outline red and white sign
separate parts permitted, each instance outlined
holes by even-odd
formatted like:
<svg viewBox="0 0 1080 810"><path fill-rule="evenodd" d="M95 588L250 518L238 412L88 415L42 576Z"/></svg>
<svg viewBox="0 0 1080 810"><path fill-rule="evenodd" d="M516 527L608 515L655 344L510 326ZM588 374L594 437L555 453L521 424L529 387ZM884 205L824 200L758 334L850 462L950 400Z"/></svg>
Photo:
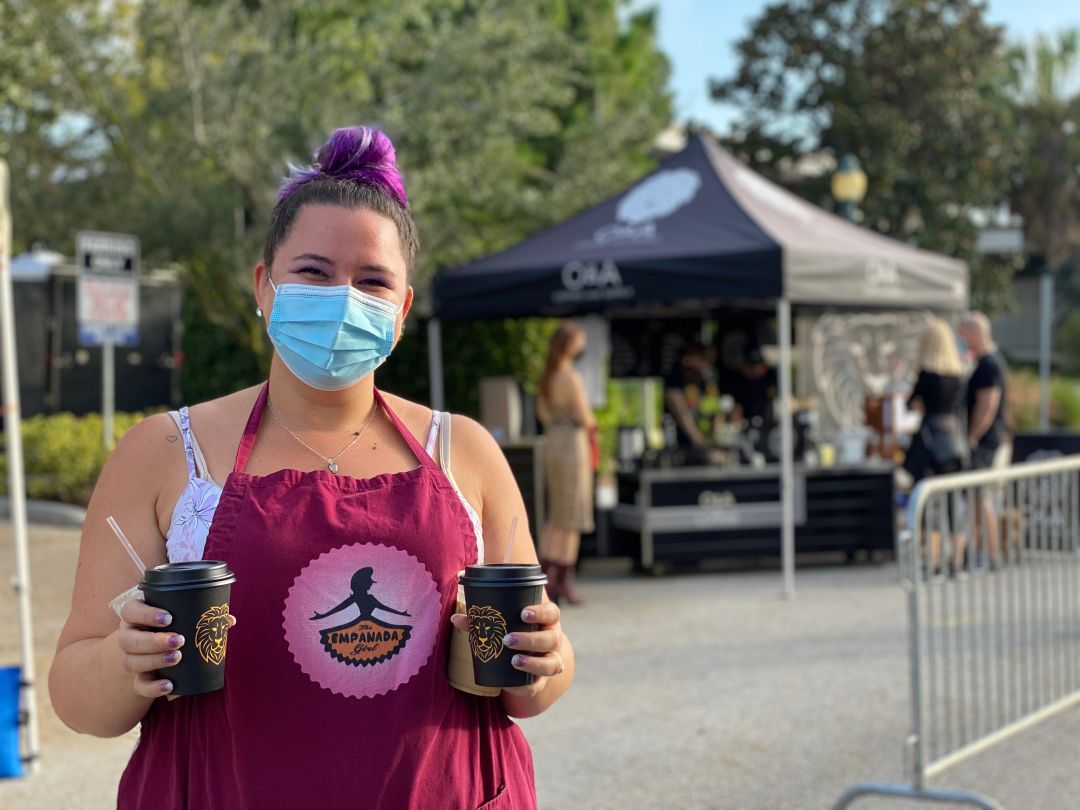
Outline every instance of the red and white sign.
<svg viewBox="0 0 1080 810"><path fill-rule="evenodd" d="M100 345L106 343L133 345L138 344L139 304L138 266L140 252L138 239L132 235L87 231L76 234L77 265L80 272L77 289L77 311L80 343L84 345Z"/></svg>
<svg viewBox="0 0 1080 810"><path fill-rule="evenodd" d="M82 275L79 280L78 301L78 318L81 324L88 326L96 326L102 324L115 324L126 327L136 327L138 323L138 288L131 281L103 276Z"/></svg>

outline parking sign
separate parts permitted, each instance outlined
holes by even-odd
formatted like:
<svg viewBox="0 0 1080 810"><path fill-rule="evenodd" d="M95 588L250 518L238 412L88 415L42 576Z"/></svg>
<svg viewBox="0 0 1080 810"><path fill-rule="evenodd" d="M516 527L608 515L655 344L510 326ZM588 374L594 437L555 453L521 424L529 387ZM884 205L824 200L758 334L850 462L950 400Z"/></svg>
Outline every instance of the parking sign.
<svg viewBox="0 0 1080 810"><path fill-rule="evenodd" d="M81 231L76 234L76 261L79 272L77 292L77 306L79 341L81 345L94 346L109 343L131 346L138 344L139 301L138 276L140 249L138 238L132 235L90 231Z"/></svg>

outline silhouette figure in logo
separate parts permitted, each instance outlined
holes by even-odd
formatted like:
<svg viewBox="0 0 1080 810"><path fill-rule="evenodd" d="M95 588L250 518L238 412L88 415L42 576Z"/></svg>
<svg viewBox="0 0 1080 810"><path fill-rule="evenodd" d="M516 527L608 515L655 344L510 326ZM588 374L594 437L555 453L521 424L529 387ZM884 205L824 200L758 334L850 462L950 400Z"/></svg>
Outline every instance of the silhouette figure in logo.
<svg viewBox="0 0 1080 810"><path fill-rule="evenodd" d="M400 611L385 605L369 593L371 586L376 583L373 579L373 567L363 567L354 573L351 579L351 595L336 606L324 613L317 613L309 620L320 620L338 613L354 603L360 612L359 620L373 620L373 612L377 609L405 617L412 618L408 611Z"/></svg>

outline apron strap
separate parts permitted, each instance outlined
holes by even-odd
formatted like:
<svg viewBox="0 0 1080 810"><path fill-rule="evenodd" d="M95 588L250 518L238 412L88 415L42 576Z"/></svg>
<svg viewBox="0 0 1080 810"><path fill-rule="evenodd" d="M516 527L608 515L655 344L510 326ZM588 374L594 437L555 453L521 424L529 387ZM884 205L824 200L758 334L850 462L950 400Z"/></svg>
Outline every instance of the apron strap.
<svg viewBox="0 0 1080 810"><path fill-rule="evenodd" d="M259 393L248 420L238 448L234 465L234 472L243 472L252 451L268 398L269 390L268 381ZM436 466L430 455L424 451L411 432L400 420L390 407L379 390L375 389L374 394L377 407L381 407L422 466L432 468Z"/></svg>
<svg viewBox="0 0 1080 810"><path fill-rule="evenodd" d="M376 388L374 394L377 405L381 407L422 466L431 469L438 469L436 464L415 438L412 433L400 420L389 406L381 392Z"/></svg>
<svg viewBox="0 0 1080 810"><path fill-rule="evenodd" d="M242 438L237 451L233 471L237 473L243 472L252 451L265 407L268 400L269 386L268 381L262 388L256 400L244 430Z"/></svg>

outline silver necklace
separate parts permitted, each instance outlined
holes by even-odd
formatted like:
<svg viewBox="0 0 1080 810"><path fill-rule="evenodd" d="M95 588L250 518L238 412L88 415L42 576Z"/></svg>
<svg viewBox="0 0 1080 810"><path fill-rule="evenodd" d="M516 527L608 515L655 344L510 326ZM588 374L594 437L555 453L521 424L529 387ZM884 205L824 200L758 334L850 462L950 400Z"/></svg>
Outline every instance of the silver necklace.
<svg viewBox="0 0 1080 810"><path fill-rule="evenodd" d="M378 410L378 402L373 403L371 412L363 426L346 446L333 457L327 457L312 447L282 421L268 398L267 405L272 415L279 425L306 449L326 462L327 467L330 472L337 475L339 468L337 460L356 444L373 420Z"/></svg>

